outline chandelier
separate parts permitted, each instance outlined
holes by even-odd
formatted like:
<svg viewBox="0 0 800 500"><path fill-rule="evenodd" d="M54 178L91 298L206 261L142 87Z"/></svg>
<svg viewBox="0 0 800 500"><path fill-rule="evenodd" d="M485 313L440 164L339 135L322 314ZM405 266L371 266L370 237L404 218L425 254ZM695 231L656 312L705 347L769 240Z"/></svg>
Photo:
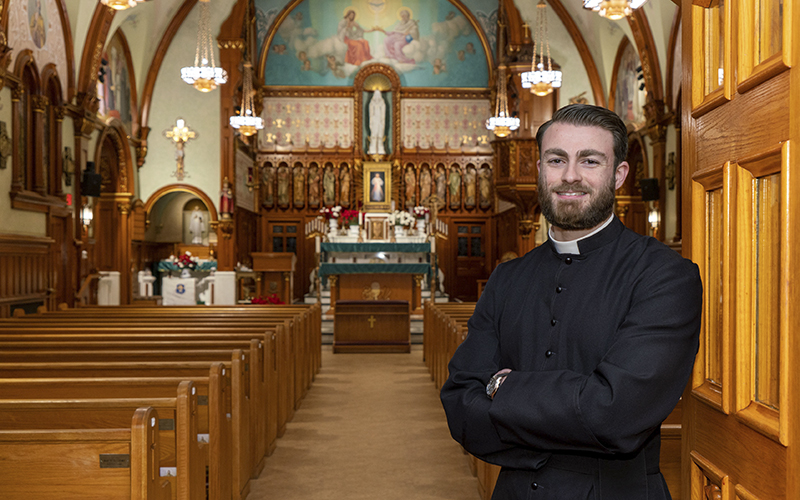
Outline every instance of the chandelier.
<svg viewBox="0 0 800 500"><path fill-rule="evenodd" d="M216 67L214 59L214 55L209 27L209 10L208 6L209 0L200 0L201 6L201 11L197 37L196 55L193 66L185 67L181 69L181 76L184 81L192 85L198 90L202 92L208 92L216 88L218 84L224 84L227 80L227 73L220 67Z"/></svg>
<svg viewBox="0 0 800 500"><path fill-rule="evenodd" d="M530 88L531 92L538 96L545 96L551 93L553 89L561 87L562 79L562 72L558 70L553 70L548 36L548 25L546 15L546 5L544 0L540 0L537 6L536 32L533 43L533 50L531 71L521 73L522 88Z"/></svg>
<svg viewBox="0 0 800 500"><path fill-rule="evenodd" d="M630 15L632 11L642 6L648 0L584 0L583 7L597 12L602 16L612 20L618 20Z"/></svg>
<svg viewBox="0 0 800 500"><path fill-rule="evenodd" d="M249 18L250 7L248 3L248 8L245 21L245 42L243 66L242 104L239 114L230 117L229 122L232 127L239 130L241 134L249 137L255 134L256 131L264 128L263 120L254 113L252 82L252 65L249 60L250 44L250 32L251 28Z"/></svg>
<svg viewBox="0 0 800 500"><path fill-rule="evenodd" d="M520 122L519 118L511 117L508 110L505 71L506 67L500 64L499 70L497 95L495 115L486 120L485 125L487 129L492 131L496 137L502 138L508 136L510 132L518 129Z"/></svg>
<svg viewBox="0 0 800 500"><path fill-rule="evenodd" d="M101 3L107 6L112 9L119 11L134 7L140 2L145 0L101 0Z"/></svg>

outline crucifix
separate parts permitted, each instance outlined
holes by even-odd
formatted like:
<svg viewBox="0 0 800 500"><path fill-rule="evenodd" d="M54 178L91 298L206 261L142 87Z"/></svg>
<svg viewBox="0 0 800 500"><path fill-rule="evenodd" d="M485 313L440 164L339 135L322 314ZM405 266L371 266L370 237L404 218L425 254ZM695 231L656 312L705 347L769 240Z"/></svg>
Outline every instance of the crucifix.
<svg viewBox="0 0 800 500"><path fill-rule="evenodd" d="M190 129L185 123L184 119L178 118L174 127L164 131L164 135L175 143L176 149L175 157L176 161L176 171L171 174L178 180L181 181L185 178L184 159L185 153L184 148L186 142L199 136L195 131Z"/></svg>

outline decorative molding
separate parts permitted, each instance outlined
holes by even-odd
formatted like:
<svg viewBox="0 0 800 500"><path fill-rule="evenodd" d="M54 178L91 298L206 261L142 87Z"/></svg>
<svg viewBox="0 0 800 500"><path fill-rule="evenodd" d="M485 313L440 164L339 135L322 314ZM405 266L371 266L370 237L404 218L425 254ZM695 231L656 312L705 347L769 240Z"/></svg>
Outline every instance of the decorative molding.
<svg viewBox="0 0 800 500"><path fill-rule="evenodd" d="M151 195L144 205L146 220L150 221L150 213L155 204L159 199L168 194L178 192L186 192L194 195L201 199L208 209L209 212L210 224L215 224L218 219L218 214L213 201L205 192L194 186L186 184L173 184L164 186Z"/></svg>
<svg viewBox="0 0 800 500"><path fill-rule="evenodd" d="M225 40L219 39L217 41L218 48L223 50L227 49L231 49L244 50L245 46L245 41L242 39L229 39Z"/></svg>
<svg viewBox="0 0 800 500"><path fill-rule="evenodd" d="M430 99L482 99L489 100L491 97L491 92L489 88L441 88L419 87L405 87L400 89L400 98Z"/></svg>
<svg viewBox="0 0 800 500"><path fill-rule="evenodd" d="M654 40L644 9L635 9L632 15L627 17L628 22L631 28L636 44L642 66L646 87L648 91L648 99L652 98L655 101L663 101L664 95L663 90L661 70Z"/></svg>

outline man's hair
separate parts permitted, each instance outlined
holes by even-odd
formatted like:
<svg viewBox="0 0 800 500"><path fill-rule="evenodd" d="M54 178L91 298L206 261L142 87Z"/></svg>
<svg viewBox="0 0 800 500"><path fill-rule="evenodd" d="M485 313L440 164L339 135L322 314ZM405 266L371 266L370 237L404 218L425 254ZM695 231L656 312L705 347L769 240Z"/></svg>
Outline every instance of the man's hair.
<svg viewBox="0 0 800 500"><path fill-rule="evenodd" d="M628 149L627 129L621 118L613 112L603 107L585 104L571 104L557 110L549 121L540 126L537 132L536 137L540 156L542 152L542 143L545 132L553 123L565 123L577 126L592 126L599 127L610 132L613 136L614 164L615 169L627 157Z"/></svg>

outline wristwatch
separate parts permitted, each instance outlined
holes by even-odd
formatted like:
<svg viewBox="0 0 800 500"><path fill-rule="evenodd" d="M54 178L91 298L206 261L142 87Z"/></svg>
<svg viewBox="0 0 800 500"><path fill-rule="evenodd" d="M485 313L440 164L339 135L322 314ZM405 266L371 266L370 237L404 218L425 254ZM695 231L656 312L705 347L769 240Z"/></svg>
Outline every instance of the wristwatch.
<svg viewBox="0 0 800 500"><path fill-rule="evenodd" d="M486 394L489 399L493 399L496 392L500 386L507 376L507 373L498 373L493 376L489 381L486 386Z"/></svg>

